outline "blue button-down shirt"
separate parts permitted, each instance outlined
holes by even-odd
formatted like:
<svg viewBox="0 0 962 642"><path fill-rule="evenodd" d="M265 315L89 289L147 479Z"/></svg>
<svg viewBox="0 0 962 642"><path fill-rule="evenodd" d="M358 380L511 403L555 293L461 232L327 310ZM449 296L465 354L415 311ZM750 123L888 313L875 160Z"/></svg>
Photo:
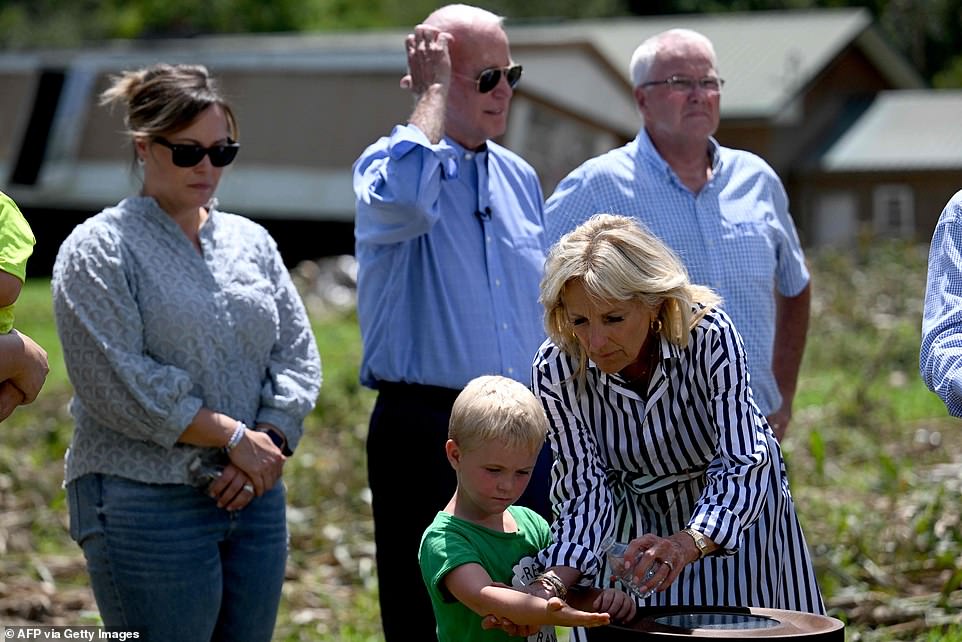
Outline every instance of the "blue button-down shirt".
<svg viewBox="0 0 962 642"><path fill-rule="evenodd" d="M958 191L949 201L941 214L930 245L927 280L922 325L922 338L920 356L920 373L927 386L942 399L951 415L962 416L962 191Z"/></svg>
<svg viewBox="0 0 962 642"><path fill-rule="evenodd" d="M545 254L542 193L535 171L517 155L490 141L482 152L469 151L448 138L434 145L414 126L404 124L366 149L354 165L356 255L358 260L358 313L364 349L360 381L373 388L379 381L406 382L459 388L480 374L500 374L529 384L531 360L545 336L538 295Z"/></svg>
<svg viewBox="0 0 962 642"><path fill-rule="evenodd" d="M766 416L781 407L781 396L771 368L776 314L774 291L788 297L799 294L810 280L783 186L772 168L759 157L749 152L723 147L711 139L712 177L697 195L687 188L656 150L644 128L633 142L584 163L561 182L545 206L546 232L551 243L593 215L602 212L636 217L678 254L694 282L712 287L723 297L723 305L744 338L752 386L758 406Z"/></svg>

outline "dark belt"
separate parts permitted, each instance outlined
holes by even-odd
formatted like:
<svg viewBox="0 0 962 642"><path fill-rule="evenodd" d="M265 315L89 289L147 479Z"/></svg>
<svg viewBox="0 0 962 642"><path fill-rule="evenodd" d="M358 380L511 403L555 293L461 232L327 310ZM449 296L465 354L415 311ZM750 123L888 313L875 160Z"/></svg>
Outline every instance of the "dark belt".
<svg viewBox="0 0 962 642"><path fill-rule="evenodd" d="M391 400L401 400L421 402L437 406L451 407L461 390L437 386L402 382L377 381L377 388L379 395Z"/></svg>

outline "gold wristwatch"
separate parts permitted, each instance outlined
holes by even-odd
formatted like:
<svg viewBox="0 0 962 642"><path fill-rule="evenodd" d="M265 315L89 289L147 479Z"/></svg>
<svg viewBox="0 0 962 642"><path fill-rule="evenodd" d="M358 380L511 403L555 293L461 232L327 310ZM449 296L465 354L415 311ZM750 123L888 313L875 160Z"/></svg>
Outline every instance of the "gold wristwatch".
<svg viewBox="0 0 962 642"><path fill-rule="evenodd" d="M708 550L708 544L704 535L690 528L686 528L682 531L692 538L699 552L699 559L704 558Z"/></svg>

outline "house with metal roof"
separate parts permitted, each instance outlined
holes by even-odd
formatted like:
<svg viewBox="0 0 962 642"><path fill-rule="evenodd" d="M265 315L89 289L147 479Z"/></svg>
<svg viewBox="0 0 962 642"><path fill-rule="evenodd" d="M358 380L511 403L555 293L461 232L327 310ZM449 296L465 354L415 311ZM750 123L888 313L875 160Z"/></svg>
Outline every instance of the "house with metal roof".
<svg viewBox="0 0 962 642"><path fill-rule="evenodd" d="M0 117L7 126L0 131L0 188L18 200L39 236L34 266L50 261L64 235L80 220L137 189L129 144L122 135L119 115L98 107L95 98L115 72L156 62L190 62L208 65L234 104L240 123L241 155L225 174L218 194L223 208L263 221L275 236L288 261L353 251L351 166L364 147L408 117L413 101L398 83L406 68L403 41L406 29L348 33L211 36L186 39L114 42L73 50L0 52ZM725 144L761 154L784 179L804 243L837 241L872 220L893 221L893 214L878 214L891 184L910 186L902 194L947 200L949 194L912 183L938 170L950 183L952 168L858 168L860 191L844 205L840 193L855 186L852 159L875 134L868 127L905 90L920 104L936 94L880 35L866 9L825 10L740 13L507 24L513 57L525 67L503 141L538 169L547 196L565 174L586 159L634 138L642 123L632 100L628 64L635 47L649 35L675 26L696 29L714 41L725 86L718 139ZM944 132L954 124L943 111L938 120L914 117L898 124L909 137L915 125ZM915 219L920 237L930 234L928 213ZM895 227L876 226L883 233L907 229L901 218ZM852 222L836 224L842 210ZM892 144L891 153L909 152ZM884 135L877 146L894 141ZM912 208L931 207L919 201Z"/></svg>
<svg viewBox="0 0 962 642"><path fill-rule="evenodd" d="M948 199L962 187L962 128L958 124L962 108L962 90L908 90L881 92L862 108L857 118L836 137L827 139L825 147L797 169L797 200L811 217L806 221L812 244L845 244L864 236L900 236L928 240Z"/></svg>

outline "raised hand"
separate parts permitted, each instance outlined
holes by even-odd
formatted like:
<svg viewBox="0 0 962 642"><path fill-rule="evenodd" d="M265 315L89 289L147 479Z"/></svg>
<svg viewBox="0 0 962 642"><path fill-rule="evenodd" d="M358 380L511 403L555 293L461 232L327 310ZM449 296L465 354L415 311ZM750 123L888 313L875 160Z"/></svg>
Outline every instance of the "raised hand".
<svg viewBox="0 0 962 642"><path fill-rule="evenodd" d="M416 27L414 33L408 35L405 42L408 62L408 73L401 79L400 84L402 88L411 90L416 96L420 96L434 85L440 85L446 89L450 82L452 68L449 47L452 36L432 26L423 24Z"/></svg>

